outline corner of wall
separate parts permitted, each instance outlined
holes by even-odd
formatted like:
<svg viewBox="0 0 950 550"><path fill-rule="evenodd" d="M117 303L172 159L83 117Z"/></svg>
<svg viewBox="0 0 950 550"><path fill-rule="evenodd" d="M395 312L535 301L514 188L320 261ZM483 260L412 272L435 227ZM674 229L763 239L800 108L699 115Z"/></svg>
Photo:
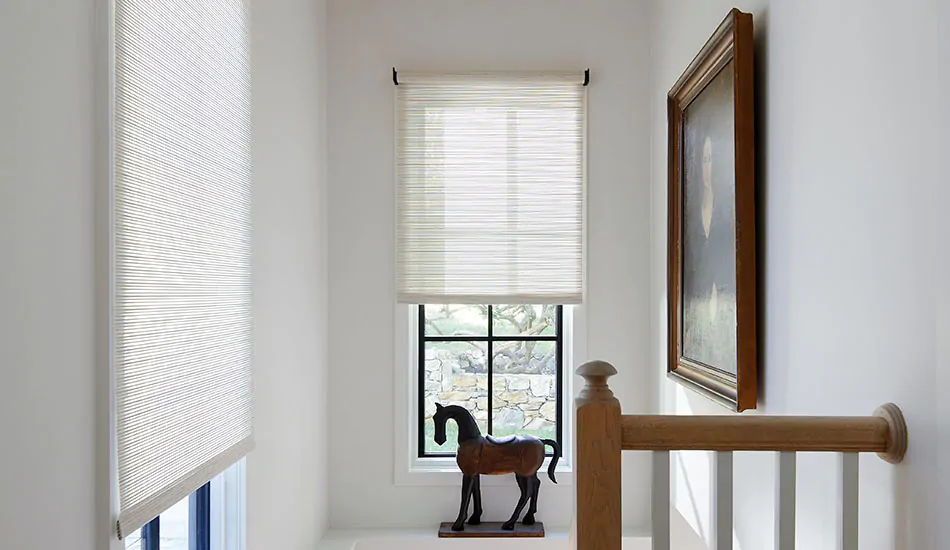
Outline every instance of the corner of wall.
<svg viewBox="0 0 950 550"><path fill-rule="evenodd" d="M256 449L247 457L247 547L297 550L315 547L328 528L328 449L329 433L328 348L328 232L326 127L327 109L327 9L326 0L275 0L251 3L254 172L254 332Z"/></svg>

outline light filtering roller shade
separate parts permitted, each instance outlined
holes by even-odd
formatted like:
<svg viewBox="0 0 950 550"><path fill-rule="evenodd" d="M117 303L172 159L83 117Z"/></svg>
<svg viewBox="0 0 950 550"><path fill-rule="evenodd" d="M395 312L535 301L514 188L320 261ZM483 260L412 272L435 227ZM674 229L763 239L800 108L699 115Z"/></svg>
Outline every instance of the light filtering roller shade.
<svg viewBox="0 0 950 550"><path fill-rule="evenodd" d="M247 8L242 0L114 0L114 253L113 328L116 429L119 502L117 529L120 538L145 524L246 454L252 447L251 357L250 88Z"/></svg>
<svg viewBox="0 0 950 550"><path fill-rule="evenodd" d="M397 300L402 303L537 303L576 304L582 302L584 281L586 91L582 74L510 74L428 75L399 72L396 89L397 137Z"/></svg>

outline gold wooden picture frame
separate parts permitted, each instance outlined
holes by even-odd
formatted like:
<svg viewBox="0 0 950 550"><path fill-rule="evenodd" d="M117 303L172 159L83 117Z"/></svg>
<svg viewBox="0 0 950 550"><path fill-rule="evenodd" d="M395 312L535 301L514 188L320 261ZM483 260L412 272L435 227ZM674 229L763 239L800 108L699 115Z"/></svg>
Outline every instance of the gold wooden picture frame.
<svg viewBox="0 0 950 550"><path fill-rule="evenodd" d="M669 141L668 202L668 375L734 411L756 408L757 401L756 270L753 26L752 15L733 8L668 94L668 135Z"/></svg>

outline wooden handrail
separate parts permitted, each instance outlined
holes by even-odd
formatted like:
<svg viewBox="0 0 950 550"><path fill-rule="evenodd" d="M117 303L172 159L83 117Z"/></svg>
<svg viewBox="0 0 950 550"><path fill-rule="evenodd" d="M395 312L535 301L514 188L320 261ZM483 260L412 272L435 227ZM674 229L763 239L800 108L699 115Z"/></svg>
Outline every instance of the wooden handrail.
<svg viewBox="0 0 950 550"><path fill-rule="evenodd" d="M684 450L797 452L814 451L837 452L876 452L886 461L896 463L902 461L906 448L906 425L900 410L896 405L889 403L879 408L874 416L860 417L754 416L692 416L622 415L622 449L627 450Z"/></svg>

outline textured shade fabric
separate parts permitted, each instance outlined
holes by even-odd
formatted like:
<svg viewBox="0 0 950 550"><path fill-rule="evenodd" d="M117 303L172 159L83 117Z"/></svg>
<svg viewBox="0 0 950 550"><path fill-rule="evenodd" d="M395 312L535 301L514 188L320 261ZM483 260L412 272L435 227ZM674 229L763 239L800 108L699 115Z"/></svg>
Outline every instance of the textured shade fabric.
<svg viewBox="0 0 950 550"><path fill-rule="evenodd" d="M113 347L119 506L117 522L118 536L132 532L211 479L252 448L250 250L250 90L247 10L243 0L114 0L114 78Z"/></svg>
<svg viewBox="0 0 950 550"><path fill-rule="evenodd" d="M509 74L427 75L400 72L396 95L397 131L397 300L402 303L540 303L577 304L583 300L584 276L586 90L581 74Z"/></svg>

